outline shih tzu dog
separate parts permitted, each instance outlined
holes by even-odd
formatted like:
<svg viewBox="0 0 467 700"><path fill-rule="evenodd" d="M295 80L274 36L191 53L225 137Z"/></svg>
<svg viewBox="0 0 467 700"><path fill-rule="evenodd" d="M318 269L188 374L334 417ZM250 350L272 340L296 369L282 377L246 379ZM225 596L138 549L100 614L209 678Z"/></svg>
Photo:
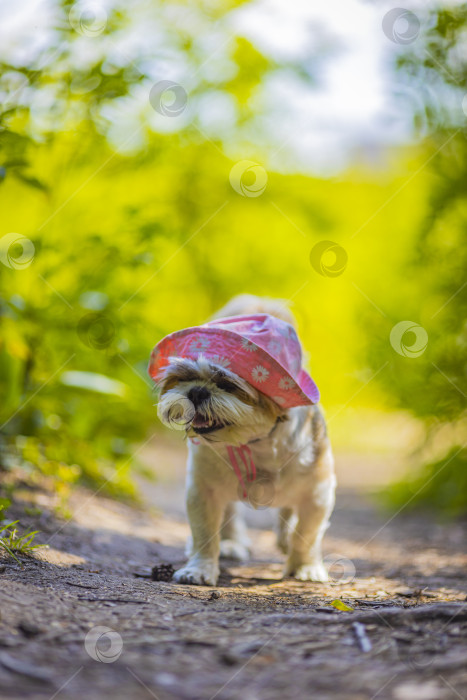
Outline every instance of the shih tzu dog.
<svg viewBox="0 0 467 700"><path fill-rule="evenodd" d="M238 501L246 501L255 507L278 506L277 544L287 557L284 573L303 581L326 582L327 572L322 561L321 544L334 503L335 480L333 458L323 416L318 406L319 392L309 374L303 369L301 347L294 328L296 321L280 301L242 295L233 299L208 323L173 333L161 340L152 351L149 372L161 390L157 413L164 424L186 432L189 447L186 502L192 537L187 565L175 572L174 579L180 583L215 585L219 575L219 555L244 561L249 556L249 543L245 525L237 509Z"/></svg>

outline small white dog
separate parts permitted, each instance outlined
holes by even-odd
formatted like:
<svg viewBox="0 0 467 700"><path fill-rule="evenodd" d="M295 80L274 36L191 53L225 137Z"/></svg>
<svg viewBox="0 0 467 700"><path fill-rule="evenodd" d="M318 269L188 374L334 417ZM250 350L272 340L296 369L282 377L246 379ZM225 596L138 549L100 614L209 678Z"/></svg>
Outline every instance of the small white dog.
<svg viewBox="0 0 467 700"><path fill-rule="evenodd" d="M245 500L257 507L279 507L278 546L287 556L284 575L292 575L298 580L325 582L328 577L322 561L321 544L334 503L335 481L333 458L323 416L317 404L319 394L312 380L301 366L301 349L294 328L294 318L281 302L246 295L233 298L208 324L170 334L155 346L148 371L161 388L157 414L166 425L187 431L189 449L187 476L187 509L192 535L188 563L174 574L174 579L182 583L215 585L219 575L219 555L242 560L249 558L249 543L245 525L238 511L237 501Z"/></svg>

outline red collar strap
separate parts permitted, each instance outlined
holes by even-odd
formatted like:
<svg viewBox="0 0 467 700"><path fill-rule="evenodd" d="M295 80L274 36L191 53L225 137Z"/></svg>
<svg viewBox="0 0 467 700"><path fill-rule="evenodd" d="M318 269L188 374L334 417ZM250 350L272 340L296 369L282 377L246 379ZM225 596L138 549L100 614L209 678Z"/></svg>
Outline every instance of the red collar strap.
<svg viewBox="0 0 467 700"><path fill-rule="evenodd" d="M232 445L227 445L227 452L229 456L230 462L240 485L241 485L243 498L247 498L247 493L245 483L243 480L242 471L235 455L235 449L241 458L246 470L246 481L254 481L256 478L256 467L252 457L250 448L246 445L240 445L240 447L232 447ZM194 445L200 445L199 441L195 438L189 438Z"/></svg>
<svg viewBox="0 0 467 700"><path fill-rule="evenodd" d="M239 447L227 446L227 450L232 467L242 488L242 492L243 498L247 499L247 492L241 469L238 463L235 451L236 450L242 461L245 467L248 482L253 482L256 478L256 468L252 457L251 450L245 443Z"/></svg>
<svg viewBox="0 0 467 700"><path fill-rule="evenodd" d="M251 450L247 444L244 444L239 447L227 446L227 450L232 467L242 488L242 497L246 499L247 497L247 492L241 469L236 457L235 450L236 450L242 461L245 468L248 482L253 482L256 478L256 467L252 457ZM190 438L193 444L200 444L199 440L195 438Z"/></svg>

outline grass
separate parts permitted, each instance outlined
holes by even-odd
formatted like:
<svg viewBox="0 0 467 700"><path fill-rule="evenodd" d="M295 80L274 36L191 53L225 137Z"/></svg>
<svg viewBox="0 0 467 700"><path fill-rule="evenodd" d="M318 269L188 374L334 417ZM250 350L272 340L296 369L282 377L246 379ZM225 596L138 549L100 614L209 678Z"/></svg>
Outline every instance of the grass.
<svg viewBox="0 0 467 700"><path fill-rule="evenodd" d="M20 521L17 520L6 524L0 523L0 547L2 548L21 565L22 565L14 552L25 555L29 555L37 549L47 545L33 544L35 537L39 531L33 531L25 533L22 535L18 534L17 526ZM0 513L4 510L4 506L0 504Z"/></svg>

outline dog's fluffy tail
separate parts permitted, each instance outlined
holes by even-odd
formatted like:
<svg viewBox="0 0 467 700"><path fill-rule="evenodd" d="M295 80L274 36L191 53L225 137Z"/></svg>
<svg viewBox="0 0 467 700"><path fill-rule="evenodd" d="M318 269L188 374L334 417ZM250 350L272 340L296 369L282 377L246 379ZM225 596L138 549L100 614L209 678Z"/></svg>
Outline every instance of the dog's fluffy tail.
<svg viewBox="0 0 467 700"><path fill-rule="evenodd" d="M287 301L265 297L260 297L248 294L242 294L234 297L223 307L213 315L213 319L221 318L240 315L249 315L265 313L269 314L292 325L296 329L296 322L292 314L287 305Z"/></svg>

